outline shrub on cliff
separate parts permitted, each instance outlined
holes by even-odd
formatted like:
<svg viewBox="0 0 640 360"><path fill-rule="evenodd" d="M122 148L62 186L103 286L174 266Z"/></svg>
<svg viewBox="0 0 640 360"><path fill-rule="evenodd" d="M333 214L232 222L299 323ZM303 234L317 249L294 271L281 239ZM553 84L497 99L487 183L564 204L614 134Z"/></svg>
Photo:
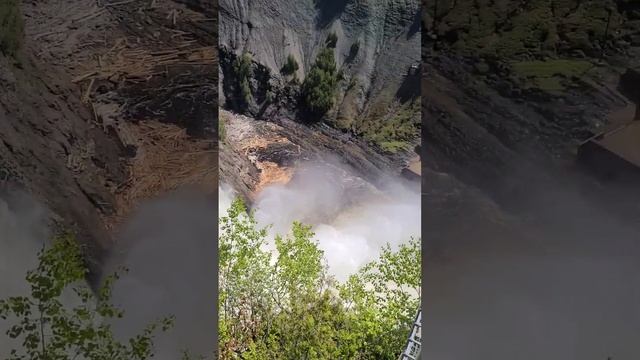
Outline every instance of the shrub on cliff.
<svg viewBox="0 0 640 360"><path fill-rule="evenodd" d="M251 89L249 81L252 75L252 59L250 53L244 53L236 58L233 64L233 68L236 75L238 79L239 85L239 91L242 98L245 103L248 104L252 101L252 96Z"/></svg>
<svg viewBox="0 0 640 360"><path fill-rule="evenodd" d="M291 75L295 73L299 68L299 65L293 56L293 55L289 54L286 62L283 66L281 70L281 73L285 75Z"/></svg>
<svg viewBox="0 0 640 360"><path fill-rule="evenodd" d="M326 46L329 48L336 48L338 39L337 35L335 32L331 32L327 37L326 42Z"/></svg>
<svg viewBox="0 0 640 360"><path fill-rule="evenodd" d="M23 21L19 6L19 0L2 0L0 3L0 53L5 55L15 57L21 45L24 29Z"/></svg>
<svg viewBox="0 0 640 360"><path fill-rule="evenodd" d="M303 85L303 100L307 110L313 114L319 116L323 115L333 107L336 88L338 81L337 68L333 49L328 48L324 48L319 54L309 73L305 79Z"/></svg>
<svg viewBox="0 0 640 360"><path fill-rule="evenodd" d="M219 118L218 121L218 139L219 143L224 143L225 141L226 133L225 124L223 119Z"/></svg>

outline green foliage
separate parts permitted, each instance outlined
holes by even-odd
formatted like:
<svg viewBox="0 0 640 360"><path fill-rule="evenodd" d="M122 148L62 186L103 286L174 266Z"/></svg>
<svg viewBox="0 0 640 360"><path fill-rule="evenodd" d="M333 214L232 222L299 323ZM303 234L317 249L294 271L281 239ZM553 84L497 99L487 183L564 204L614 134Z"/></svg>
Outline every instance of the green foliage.
<svg viewBox="0 0 640 360"><path fill-rule="evenodd" d="M360 41L358 40L352 44L350 48L349 54L347 58L347 62L353 62L357 56L359 52L360 46Z"/></svg>
<svg viewBox="0 0 640 360"><path fill-rule="evenodd" d="M326 41L325 43L327 48L335 49L337 44L338 38L336 33L335 32L331 32L327 37Z"/></svg>
<svg viewBox="0 0 640 360"><path fill-rule="evenodd" d="M437 11L434 22L427 22L439 36L442 41L458 52L468 55L478 55L503 59L519 59L525 56L555 56L563 52L567 55L578 49L595 54L603 44L615 42L615 39L627 36L631 30L625 27L626 19L623 13L618 12L619 8L614 0L536 0L521 2L506 0L460 0L439 0L427 9L434 19L433 12ZM608 20L610 32L606 33ZM610 19L607 9L612 10Z"/></svg>
<svg viewBox="0 0 640 360"><path fill-rule="evenodd" d="M123 312L110 304L111 290L113 284L119 277L118 272L109 277L95 295L83 282L87 273L80 248L71 236L62 236L54 241L53 245L39 253L39 264L36 269L28 272L26 279L31 287L31 294L27 296L11 297L0 301L0 319L17 322L6 332L9 337L21 341L21 348L12 350L9 360L27 359L32 360L64 360L78 357L95 360L113 359L118 360L147 359L153 356L153 338L157 330L167 331L172 325L173 318L166 318L149 326L140 334L122 343L115 339L108 320L123 317ZM62 297L72 292L77 306L71 307L63 302Z"/></svg>
<svg viewBox="0 0 640 360"><path fill-rule="evenodd" d="M388 245L383 248L379 260L368 264L357 274L352 276L346 284L339 286L341 298L350 306L347 308L352 332L352 340L360 351L361 359L393 359L397 358L399 350L406 338L408 329L414 318L416 310L420 305L421 278L420 267L415 265L421 263L421 255L420 240L412 238L408 243L403 245L395 252Z"/></svg>
<svg viewBox="0 0 640 360"><path fill-rule="evenodd" d="M272 103L274 101L275 97L275 95L273 91L272 90L268 90L266 93L265 98L266 103Z"/></svg>
<svg viewBox="0 0 640 360"><path fill-rule="evenodd" d="M223 143L225 141L226 133L225 124L223 120L224 119L219 118L218 121L218 138L219 142Z"/></svg>
<svg viewBox="0 0 640 360"><path fill-rule="evenodd" d="M292 79L291 77L291 79L289 83L294 86L299 86L300 84L300 80L294 72Z"/></svg>
<svg viewBox="0 0 640 360"><path fill-rule="evenodd" d="M270 297L273 278L270 264L271 256L262 250L266 240L266 229L258 229L254 217L245 215L246 209L243 203L238 200L233 203L226 216L220 218L219 247L219 342L220 358L225 359L232 358L232 354L236 352L247 352L254 339L261 335L259 324L263 324L269 321L273 321L272 313L275 306L274 298Z"/></svg>
<svg viewBox="0 0 640 360"><path fill-rule="evenodd" d="M322 116L333 107L338 80L336 63L333 49L328 48L324 48L319 54L309 73L305 79L302 86L303 96L304 103L309 111L315 115Z"/></svg>
<svg viewBox="0 0 640 360"><path fill-rule="evenodd" d="M354 88L358 85L358 79L354 76L350 79L347 90L350 90Z"/></svg>
<svg viewBox="0 0 640 360"><path fill-rule="evenodd" d="M526 87L534 87L548 91L559 91L564 89L563 80L581 77L594 66L589 61L573 60L547 60L545 61L530 61L516 62L512 64L512 69L514 73Z"/></svg>
<svg viewBox="0 0 640 360"><path fill-rule="evenodd" d="M319 248L310 227L295 222L288 237L275 237L275 254L267 249L267 228L258 228L253 215L247 212L242 202L236 199L225 217L220 220L220 308L219 339L220 359L274 360L323 359L396 359L403 346L420 300L420 241L414 240L394 251L388 246L382 249L380 259L367 265L344 284L339 284L328 275L323 253Z"/></svg>
<svg viewBox="0 0 640 360"><path fill-rule="evenodd" d="M239 83L239 88L243 101L247 104L251 103L252 97L251 87L249 81L253 75L252 66L252 59L249 53L246 52L236 58L233 64L234 71L238 79Z"/></svg>
<svg viewBox="0 0 640 360"><path fill-rule="evenodd" d="M411 142L419 135L419 131L421 124L421 103L419 99L415 99L412 101L401 105L391 111L389 115L381 117L374 115L370 118L361 120L361 130L365 139L375 144L384 151L390 153L396 153L408 149ZM388 111L386 106L381 110L385 115Z"/></svg>
<svg viewBox="0 0 640 360"><path fill-rule="evenodd" d="M299 68L299 66L293 55L289 54L286 62L283 66L281 70L281 73L285 75L291 75L295 73Z"/></svg>
<svg viewBox="0 0 640 360"><path fill-rule="evenodd" d="M24 34L24 27L22 15L19 6L19 0L2 0L0 3L0 53L9 56L15 57L21 45Z"/></svg>
<svg viewBox="0 0 640 360"><path fill-rule="evenodd" d="M354 42L350 48L350 54L353 54L354 56L358 54L360 47L360 42L359 40L355 42Z"/></svg>
<svg viewBox="0 0 640 360"><path fill-rule="evenodd" d="M581 76L593 66L590 62L586 61L570 60L548 60L546 61L533 61L517 62L512 64L514 70L518 73L524 76L547 77L555 76L557 75L567 77L577 77Z"/></svg>

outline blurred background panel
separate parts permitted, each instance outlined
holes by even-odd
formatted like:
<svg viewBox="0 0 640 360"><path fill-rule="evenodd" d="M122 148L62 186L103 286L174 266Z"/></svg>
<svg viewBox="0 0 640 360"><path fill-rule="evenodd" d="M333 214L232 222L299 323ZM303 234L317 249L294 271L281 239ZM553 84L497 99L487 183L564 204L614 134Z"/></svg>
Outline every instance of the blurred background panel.
<svg viewBox="0 0 640 360"><path fill-rule="evenodd" d="M124 320L113 322L113 335L123 344L149 324L174 315L173 326L164 333L158 329L154 350L159 359L176 359L187 349L194 355L212 355L216 346L217 258L217 132L218 102L217 1L170 1L70 0L10 1L0 3L0 217L0 253L13 261L3 262L1 297L29 295L25 272L39 263L45 264L59 254L70 260L79 243L82 267L88 267L86 281L96 297L110 274L121 266L130 268L112 292L110 302L125 311ZM59 273L46 273L67 287L71 294L72 281ZM44 333L49 354L66 344L57 344ZM44 243L52 245L50 257L36 256ZM11 348L0 340L0 356ZM97 328L110 319L98 320L88 325ZM76 302L64 298L64 305L71 308ZM92 342L88 335L76 341Z"/></svg>
<svg viewBox="0 0 640 360"><path fill-rule="evenodd" d="M637 357L640 349L634 338L640 328L638 261L640 224L640 186L638 182L637 99L638 82L633 82L639 60L640 7L633 1L531 1L524 3L505 1L432 1L424 2L423 71L422 80L424 157L423 190L425 253L424 356L442 359L484 359L507 358L530 359L597 359Z"/></svg>

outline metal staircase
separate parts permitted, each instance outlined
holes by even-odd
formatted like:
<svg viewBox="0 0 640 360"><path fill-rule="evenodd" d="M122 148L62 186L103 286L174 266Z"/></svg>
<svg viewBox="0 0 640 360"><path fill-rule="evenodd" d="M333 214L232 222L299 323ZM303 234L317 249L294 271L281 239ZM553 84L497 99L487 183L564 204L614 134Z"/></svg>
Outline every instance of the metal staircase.
<svg viewBox="0 0 640 360"><path fill-rule="evenodd" d="M405 349L401 355L400 354L399 360L418 360L422 357L420 356L421 352L421 309L419 309L416 316L413 326L406 345Z"/></svg>

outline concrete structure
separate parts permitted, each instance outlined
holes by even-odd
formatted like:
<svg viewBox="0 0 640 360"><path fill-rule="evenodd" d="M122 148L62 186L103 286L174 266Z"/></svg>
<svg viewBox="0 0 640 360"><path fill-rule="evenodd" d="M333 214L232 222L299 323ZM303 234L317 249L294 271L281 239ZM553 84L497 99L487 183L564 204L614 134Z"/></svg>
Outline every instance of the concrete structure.
<svg viewBox="0 0 640 360"><path fill-rule="evenodd" d="M619 181L625 183L640 183L640 121L632 121L613 130L596 136L584 142L580 147L578 153L578 159L581 164L597 175L603 180Z"/></svg>
<svg viewBox="0 0 640 360"><path fill-rule="evenodd" d="M636 104L636 110L634 120L640 120L640 69L627 69L627 71L621 76L619 85L619 89L622 94L628 98L634 103Z"/></svg>
<svg viewBox="0 0 640 360"><path fill-rule="evenodd" d="M595 136L585 141L578 150L578 162L592 172L593 172L603 180L632 184L640 184L640 71L636 69L629 69L620 77L619 89L622 94L636 104L635 115L624 124L604 133Z"/></svg>

